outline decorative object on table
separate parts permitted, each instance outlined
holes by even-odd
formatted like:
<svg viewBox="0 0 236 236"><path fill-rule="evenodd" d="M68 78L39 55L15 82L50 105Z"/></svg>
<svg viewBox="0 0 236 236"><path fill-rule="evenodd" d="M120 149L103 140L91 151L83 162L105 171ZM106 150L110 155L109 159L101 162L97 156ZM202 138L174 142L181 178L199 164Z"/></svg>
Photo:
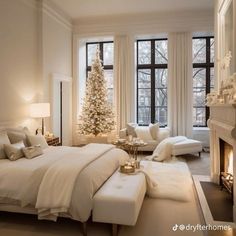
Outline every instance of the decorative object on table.
<svg viewBox="0 0 236 236"><path fill-rule="evenodd" d="M114 114L112 110L111 106L108 101L108 94L107 90L106 81L104 77L104 70L102 66L101 61L99 57L99 50L97 50L95 59L92 65L91 70L87 79L85 96L83 105L82 109L82 113L79 120L78 129L79 134L92 135L96 136L101 134L105 134L111 132L115 127Z"/></svg>
<svg viewBox="0 0 236 236"><path fill-rule="evenodd" d="M34 103L30 105L30 116L33 118L42 118L42 125L41 129L42 131L42 135L44 135L44 129L45 131L44 124L44 118L49 117L50 117L50 104L48 103ZM39 129L37 129L36 131L36 135L38 133Z"/></svg>
<svg viewBox="0 0 236 236"><path fill-rule="evenodd" d="M46 140L48 138L53 138L54 136L54 134L49 132L50 131L46 131L44 137L45 135Z"/></svg>
<svg viewBox="0 0 236 236"><path fill-rule="evenodd" d="M120 172L123 173L128 174L136 172L135 171L135 166L133 165L130 164L132 163L127 163L125 164L120 166Z"/></svg>
<svg viewBox="0 0 236 236"><path fill-rule="evenodd" d="M140 161L138 160L136 160L132 158L124 164L122 165L120 165L120 172L122 173L131 174L129 173L134 173L136 169L140 169Z"/></svg>

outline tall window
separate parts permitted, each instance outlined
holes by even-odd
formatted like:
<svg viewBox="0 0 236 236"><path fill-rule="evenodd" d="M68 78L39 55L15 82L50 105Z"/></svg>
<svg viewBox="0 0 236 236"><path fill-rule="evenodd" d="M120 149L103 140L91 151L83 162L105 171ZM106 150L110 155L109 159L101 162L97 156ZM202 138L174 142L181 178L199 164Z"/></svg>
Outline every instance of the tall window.
<svg viewBox="0 0 236 236"><path fill-rule="evenodd" d="M108 100L112 105L113 103L113 60L114 50L114 46L112 41L108 41L104 42L99 42L87 43L86 46L86 68L87 76L89 71L91 71L91 66L93 61L95 57L97 48L99 48L100 52L100 59L102 60L102 64L104 68L104 75L107 83L108 93Z"/></svg>
<svg viewBox="0 0 236 236"><path fill-rule="evenodd" d="M193 39L193 125L199 127L203 127L207 126L207 121L209 117L209 108L205 106L205 102L206 96L214 87L214 37L198 37Z"/></svg>
<svg viewBox="0 0 236 236"><path fill-rule="evenodd" d="M140 125L147 125L152 122L153 123L158 122L162 126L167 126L167 65L168 61L167 54L167 39L152 39L150 40L138 40L137 43L137 123Z"/></svg>

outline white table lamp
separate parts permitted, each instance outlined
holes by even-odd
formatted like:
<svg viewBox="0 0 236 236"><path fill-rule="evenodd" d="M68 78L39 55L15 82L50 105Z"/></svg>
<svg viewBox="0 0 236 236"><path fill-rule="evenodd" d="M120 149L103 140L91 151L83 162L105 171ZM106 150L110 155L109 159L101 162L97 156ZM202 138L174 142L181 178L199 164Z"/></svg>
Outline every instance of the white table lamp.
<svg viewBox="0 0 236 236"><path fill-rule="evenodd" d="M48 103L34 103L30 105L30 116L33 118L42 118L42 133L44 136L44 118L49 117L50 117L50 104Z"/></svg>

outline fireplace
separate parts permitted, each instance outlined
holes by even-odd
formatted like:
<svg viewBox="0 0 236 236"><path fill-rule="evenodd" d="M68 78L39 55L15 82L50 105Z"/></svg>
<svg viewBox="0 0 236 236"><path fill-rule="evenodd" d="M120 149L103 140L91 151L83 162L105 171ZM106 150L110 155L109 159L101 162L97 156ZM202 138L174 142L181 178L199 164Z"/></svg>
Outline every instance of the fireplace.
<svg viewBox="0 0 236 236"><path fill-rule="evenodd" d="M235 224L236 222L236 160L234 159L236 156L236 105L226 104L215 104L210 106L210 118L208 121L208 126L210 129L210 148L211 170L211 181L215 183L220 184L224 188L228 190L232 197L233 209L233 216Z"/></svg>
<svg viewBox="0 0 236 236"><path fill-rule="evenodd" d="M224 187L231 195L233 201L233 147L222 139L219 139L220 153L220 185L222 186L222 190Z"/></svg>

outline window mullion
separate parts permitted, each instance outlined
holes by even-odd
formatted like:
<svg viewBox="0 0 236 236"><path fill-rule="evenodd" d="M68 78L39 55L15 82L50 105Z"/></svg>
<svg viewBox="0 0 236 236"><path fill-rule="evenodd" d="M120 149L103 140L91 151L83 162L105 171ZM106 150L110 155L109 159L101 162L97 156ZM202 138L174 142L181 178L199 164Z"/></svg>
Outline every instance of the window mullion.
<svg viewBox="0 0 236 236"><path fill-rule="evenodd" d="M210 94L210 38L207 38L206 41L206 60L207 64L206 73L206 97L209 92ZM207 126L207 121L209 118L210 113L209 109L210 108L206 106L205 109L206 107L206 124Z"/></svg>
<svg viewBox="0 0 236 236"><path fill-rule="evenodd" d="M155 40L151 40L151 122L154 123L155 123Z"/></svg>
<svg viewBox="0 0 236 236"><path fill-rule="evenodd" d="M103 64L103 43L101 42L99 43L100 53L100 58L102 62L102 66Z"/></svg>

